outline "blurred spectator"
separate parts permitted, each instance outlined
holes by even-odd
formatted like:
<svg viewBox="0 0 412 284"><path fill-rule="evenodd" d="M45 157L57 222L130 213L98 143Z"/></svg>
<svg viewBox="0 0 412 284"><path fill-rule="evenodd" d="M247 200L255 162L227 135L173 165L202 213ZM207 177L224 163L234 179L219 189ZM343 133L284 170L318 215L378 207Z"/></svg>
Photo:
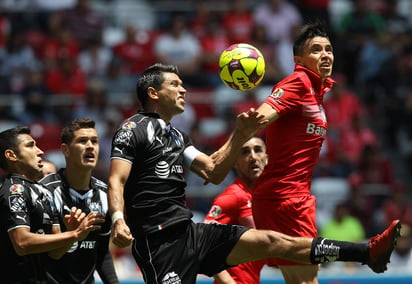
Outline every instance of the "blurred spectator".
<svg viewBox="0 0 412 284"><path fill-rule="evenodd" d="M385 7L381 14L385 22L385 26L388 31L394 34L399 35L403 35L412 27L408 19L405 15L401 14L399 9L400 5L399 4L400 0L385 0Z"/></svg>
<svg viewBox="0 0 412 284"><path fill-rule="evenodd" d="M53 95L72 95L78 97L84 97L86 89L87 83L87 76L78 66L75 58L71 57L70 54L65 54L57 57L57 65L46 73L46 85Z"/></svg>
<svg viewBox="0 0 412 284"><path fill-rule="evenodd" d="M269 42L276 45L277 60L282 73L285 74L289 74L293 72L295 65L293 59L292 44L295 36L303 22L302 16L296 6L288 1L284 0L265 0L254 6L253 16L254 22L258 25L265 27Z"/></svg>
<svg viewBox="0 0 412 284"><path fill-rule="evenodd" d="M85 98L77 105L73 111L73 117L87 117L92 119L96 121L96 129L100 137L101 136L105 136L108 130L106 121L107 121L109 116L113 119L118 118L115 122L120 122L120 115L117 110L114 106L108 104L107 98L107 94L105 86L104 81L97 79L93 79L88 82L85 94Z"/></svg>
<svg viewBox="0 0 412 284"><path fill-rule="evenodd" d="M76 0L61 0L57 1L53 0L34 0L35 6L38 9L42 11L48 12L49 11L56 11L68 8L72 8L76 3Z"/></svg>
<svg viewBox="0 0 412 284"><path fill-rule="evenodd" d="M194 11L190 17L188 22L188 26L193 35L199 38L203 37L207 31L207 27L209 22L210 22L212 15L210 7L210 1L206 0L198 0L194 2L194 6L195 4Z"/></svg>
<svg viewBox="0 0 412 284"><path fill-rule="evenodd" d="M5 48L0 50L0 74L2 81L3 90L0 90L5 93L19 93L24 88L29 72L39 67L40 62L36 60L33 50L25 41L25 35L23 31L14 30L10 33Z"/></svg>
<svg viewBox="0 0 412 284"><path fill-rule="evenodd" d="M409 198L407 189L405 188L405 184L396 184L393 188L391 198L385 201L382 207L383 218L382 223L382 229L394 219L390 218L400 219L402 223L402 227L404 225L411 227L412 225L412 203Z"/></svg>
<svg viewBox="0 0 412 284"><path fill-rule="evenodd" d="M30 2L30 0L2 0L4 1L0 1L0 9L10 12L16 13L17 12L22 12L26 10L29 6Z"/></svg>
<svg viewBox="0 0 412 284"><path fill-rule="evenodd" d="M330 221L325 224L321 229L320 227L319 235L326 238L340 240L344 241L357 242L363 241L365 237L365 232L362 223L354 216L350 215L350 209L346 202L339 203L335 208L334 214Z"/></svg>
<svg viewBox="0 0 412 284"><path fill-rule="evenodd" d="M63 22L68 25L73 35L79 42L80 48L83 49L87 47L88 41L90 38L94 38L98 37L102 38L102 33L104 29L104 19L102 15L92 7L89 0L77 0L74 7L62 10L62 14Z"/></svg>
<svg viewBox="0 0 412 284"><path fill-rule="evenodd" d="M59 58L66 57L72 58L77 61L80 50L78 41L74 38L72 33L68 26L63 23L62 20L61 15L57 13L53 13L50 17L48 22L49 32L49 36L44 44L43 49L42 59L46 67L46 70L50 70L56 68L58 63L57 62Z"/></svg>
<svg viewBox="0 0 412 284"><path fill-rule="evenodd" d="M85 73L89 80L93 78L101 78L105 75L108 66L112 58L112 50L106 46L102 43L102 39L98 36L90 38L87 45L80 53L78 59L78 64L80 69Z"/></svg>
<svg viewBox="0 0 412 284"><path fill-rule="evenodd" d="M228 38L229 44L240 43L249 43L251 38L253 28L253 24L252 9L248 6L248 2L245 0L234 0L230 2L229 9L224 13L222 21L224 29Z"/></svg>
<svg viewBox="0 0 412 284"><path fill-rule="evenodd" d="M102 79L105 83L106 90L109 103L116 103L120 104L125 101L129 101L129 97L131 93L134 93L134 86L136 81L136 77L131 77L130 74L126 73L123 68L123 64L121 60L115 56L114 56L107 67L105 75Z"/></svg>
<svg viewBox="0 0 412 284"><path fill-rule="evenodd" d="M337 40L342 44L336 45L337 61L336 59L337 70L340 70L348 76L348 81L351 85L356 77L356 70L355 66L359 66L358 58L360 53L366 44L376 36L377 36L385 29L383 18L377 13L370 8L368 0L354 0L353 9L343 15L341 21L336 28L337 28Z"/></svg>
<svg viewBox="0 0 412 284"><path fill-rule="evenodd" d="M28 81L26 85L21 92L21 94L25 104L23 112L19 116L20 122L26 125L32 122L37 121L53 122L56 118L53 113L50 103L50 92L46 86L44 80L44 70L33 70L28 76Z"/></svg>
<svg viewBox="0 0 412 284"><path fill-rule="evenodd" d="M346 76L342 73L336 73L332 76L336 82L333 87L332 91L326 94L324 102L324 107L328 122L328 135L332 135L332 139L338 140L339 131L352 127L352 123L355 117L366 115L362 100L348 87Z"/></svg>
<svg viewBox="0 0 412 284"><path fill-rule="evenodd" d="M1 7L0 10L0 49L4 48L6 45L7 39L9 34L11 30L11 24L6 13L2 11Z"/></svg>
<svg viewBox="0 0 412 284"><path fill-rule="evenodd" d="M121 61L123 72L134 78L139 75L142 71L155 62L155 57L153 47L154 40L156 36L156 33L152 31L142 30L136 27L134 24L130 23L124 27L124 35L125 39L114 46L113 47L113 54Z"/></svg>
<svg viewBox="0 0 412 284"><path fill-rule="evenodd" d="M270 42L267 33L266 27L258 24L254 24L252 29L250 43L254 46L259 49L264 57L265 61L265 74L263 79L261 83L263 85L269 85L271 86L285 77L284 69L280 66L277 45ZM293 61L292 55L291 60Z"/></svg>
<svg viewBox="0 0 412 284"><path fill-rule="evenodd" d="M341 130L340 133L337 144L337 149L340 159L346 159L350 165L357 165L358 162L361 161L362 153L366 147L376 147L379 143L377 135L373 129L367 124L365 115L360 114L353 114L350 127L347 127Z"/></svg>
<svg viewBox="0 0 412 284"><path fill-rule="evenodd" d="M358 65L356 69L356 78L354 83L360 86L365 87L376 81L377 76L383 65L390 57L391 59L394 52L395 52L393 43L395 35L387 30L383 30L373 38L364 43L361 49L358 54Z"/></svg>
<svg viewBox="0 0 412 284"><path fill-rule="evenodd" d="M185 87L203 87L207 86L207 82L204 78L201 72L202 62L202 48L199 41L188 29L186 23L186 19L184 15L180 13L176 13L172 16L168 31L161 32L154 42L154 48L157 61L161 62L164 64L172 64L177 66L179 70L180 76L185 83Z"/></svg>
<svg viewBox="0 0 412 284"><path fill-rule="evenodd" d="M331 22L329 10L330 2L334 1L332 0L304 0L300 1L296 1L294 2L300 3L299 7L305 22L308 22L316 20L320 20L325 23L325 24L329 31L328 34L332 35L331 30L330 32L331 26Z"/></svg>
<svg viewBox="0 0 412 284"><path fill-rule="evenodd" d="M390 263L388 263L388 269L391 271L403 273L407 273L407 274L412 272L412 233L411 226L409 225L402 224L401 232L401 236L398 240L390 259Z"/></svg>
<svg viewBox="0 0 412 284"><path fill-rule="evenodd" d="M272 43L277 43L282 41L291 42L293 41L294 30L300 28L303 21L301 14L295 5L285 0L265 0L254 6L253 16L254 22L265 27L267 31L269 41Z"/></svg>
<svg viewBox="0 0 412 284"><path fill-rule="evenodd" d="M412 87L405 90L404 98L402 100L397 114L396 123L396 140L399 151L403 158L407 163L408 167L408 171L412 171Z"/></svg>
<svg viewBox="0 0 412 284"><path fill-rule="evenodd" d="M391 162L384 154L379 146L375 145L365 145L358 160L358 164L357 171L353 173L352 178L351 176L352 185L359 186L366 184L382 184L390 187L394 185L393 167Z"/></svg>
<svg viewBox="0 0 412 284"><path fill-rule="evenodd" d="M219 76L219 59L222 52L225 49L229 46L229 42L227 38L226 34L221 26L220 18L216 17L211 17L206 25L206 29L204 35L200 37L200 43L202 47L202 64L203 72L205 79L206 77L211 88L216 87L222 84L222 82Z"/></svg>
<svg viewBox="0 0 412 284"><path fill-rule="evenodd" d="M349 181L352 189L351 201L351 213L361 220L366 231L368 237L372 236L380 229L382 224L376 221L376 219L384 201L392 194L394 182L393 169L392 163L383 153L381 147L368 145L364 147L356 169L349 177Z"/></svg>

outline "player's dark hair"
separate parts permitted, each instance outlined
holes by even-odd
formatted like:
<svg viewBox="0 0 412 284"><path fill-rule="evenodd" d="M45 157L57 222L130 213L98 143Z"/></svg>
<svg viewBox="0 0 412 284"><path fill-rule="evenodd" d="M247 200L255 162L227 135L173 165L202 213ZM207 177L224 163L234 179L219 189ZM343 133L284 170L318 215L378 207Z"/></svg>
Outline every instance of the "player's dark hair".
<svg viewBox="0 0 412 284"><path fill-rule="evenodd" d="M18 143L19 145L18 136L18 135L23 134L29 134L30 136L30 128L26 126L18 126L13 128L5 130L1 132L0 133L0 167L6 170L7 170L7 160L4 154L6 150L12 150L17 153L19 152Z"/></svg>
<svg viewBox="0 0 412 284"><path fill-rule="evenodd" d="M173 73L178 74L178 70L176 66L172 65L165 65L160 63L156 63L145 70L141 75L137 82L136 87L136 91L137 97L144 108L148 100L148 95L147 91L150 86L157 90L161 89L161 85L164 81L163 73Z"/></svg>
<svg viewBox="0 0 412 284"><path fill-rule="evenodd" d="M69 124L62 129L61 136L61 142L66 144L70 144L73 141L74 137L74 132L80 129L87 128L95 128L95 121L89 118L79 118L74 120Z"/></svg>
<svg viewBox="0 0 412 284"><path fill-rule="evenodd" d="M329 37L326 31L325 25L320 21L315 21L317 22L310 23L303 26L300 33L299 34L296 38L294 42L293 49L293 55L296 56L300 56L303 54L305 45L309 39L311 39L315 37L324 37L329 39Z"/></svg>

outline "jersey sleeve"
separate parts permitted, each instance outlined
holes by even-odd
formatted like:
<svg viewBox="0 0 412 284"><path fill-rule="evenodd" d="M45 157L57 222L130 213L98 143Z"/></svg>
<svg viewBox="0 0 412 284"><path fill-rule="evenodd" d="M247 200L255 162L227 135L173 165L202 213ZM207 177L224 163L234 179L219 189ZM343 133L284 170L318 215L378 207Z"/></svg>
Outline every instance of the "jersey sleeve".
<svg viewBox="0 0 412 284"><path fill-rule="evenodd" d="M268 104L273 108L281 115L295 110L299 107L301 107L301 97L305 92L305 86L302 80L298 76L294 76L278 83L273 89L270 95L263 101Z"/></svg>
<svg viewBox="0 0 412 284"><path fill-rule="evenodd" d="M136 129L130 129L122 127L118 129L113 138L112 143L111 158L118 158L133 162L136 156L136 149L138 149L136 146L137 142L136 135Z"/></svg>
<svg viewBox="0 0 412 284"><path fill-rule="evenodd" d="M237 217L239 216L238 211L238 200L236 195L230 194L225 194L223 193L217 197L213 202L211 208L205 218L205 221L209 223L213 221L218 223L225 224L233 224L237 223Z"/></svg>
<svg viewBox="0 0 412 284"><path fill-rule="evenodd" d="M30 227L30 216L28 207L30 203L30 197L29 192L31 191L20 184L12 184L9 190L8 196L9 214L7 220L7 230L9 230L18 227Z"/></svg>

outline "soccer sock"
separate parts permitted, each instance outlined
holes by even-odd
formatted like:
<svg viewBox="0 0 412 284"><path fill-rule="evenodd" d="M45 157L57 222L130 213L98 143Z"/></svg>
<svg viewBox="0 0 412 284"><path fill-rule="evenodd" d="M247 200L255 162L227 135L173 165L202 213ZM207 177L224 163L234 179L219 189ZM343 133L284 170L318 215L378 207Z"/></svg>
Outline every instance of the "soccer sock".
<svg viewBox="0 0 412 284"><path fill-rule="evenodd" d="M317 264L321 263L339 261L350 262L359 262L363 264L367 262L369 255L369 243L355 243L343 241L331 240L319 237L314 239L313 239L310 257L311 264Z"/></svg>

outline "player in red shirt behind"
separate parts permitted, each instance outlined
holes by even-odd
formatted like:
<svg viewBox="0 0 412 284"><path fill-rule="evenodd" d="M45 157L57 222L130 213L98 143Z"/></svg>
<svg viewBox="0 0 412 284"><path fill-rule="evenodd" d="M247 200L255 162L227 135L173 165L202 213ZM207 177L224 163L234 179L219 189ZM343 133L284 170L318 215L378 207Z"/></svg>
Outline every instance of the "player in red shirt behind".
<svg viewBox="0 0 412 284"><path fill-rule="evenodd" d="M234 182L215 198L211 208L205 219L205 223L215 223L240 225L255 228L252 212L251 204L252 198L251 193L254 182L262 172L267 163L266 145L262 139L258 137L252 137L242 146L240 155L235 162L234 167L238 175ZM228 269L214 276L216 283L231 283L227 281L234 281L238 284L260 284L260 272L266 261L262 260L242 264Z"/></svg>

